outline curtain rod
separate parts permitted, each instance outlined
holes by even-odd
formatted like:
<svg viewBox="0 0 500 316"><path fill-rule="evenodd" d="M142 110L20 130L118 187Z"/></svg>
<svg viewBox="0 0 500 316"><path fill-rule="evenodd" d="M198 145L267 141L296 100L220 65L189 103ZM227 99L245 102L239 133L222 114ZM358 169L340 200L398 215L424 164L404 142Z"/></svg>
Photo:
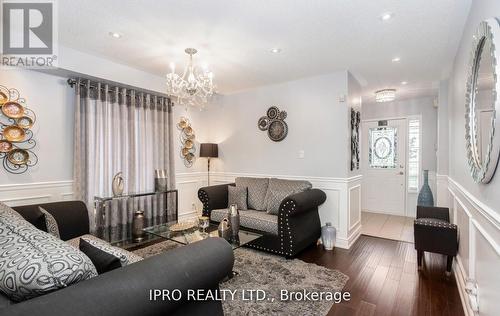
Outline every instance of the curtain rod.
<svg viewBox="0 0 500 316"><path fill-rule="evenodd" d="M174 104L169 96L158 94L160 93L149 92L138 89L136 90L140 92L140 93L149 94L152 96L163 97L161 98L166 98L173 107L175 105ZM91 82L89 88L94 89L98 89L97 85L92 83L92 82L96 82L95 81L84 79L80 84L81 87L87 87L87 85L84 81L89 81ZM72 88L74 88L77 83L78 80L74 78L70 78L67 80L67 84ZM121 88L120 87L116 85L109 85L114 88ZM128 90L135 90L137 89L131 88L130 88L122 87ZM131 97L130 93L126 93L126 96ZM118 94L123 94L120 89L119 90ZM101 88L102 91L105 88ZM137 98L137 93L136 96Z"/></svg>

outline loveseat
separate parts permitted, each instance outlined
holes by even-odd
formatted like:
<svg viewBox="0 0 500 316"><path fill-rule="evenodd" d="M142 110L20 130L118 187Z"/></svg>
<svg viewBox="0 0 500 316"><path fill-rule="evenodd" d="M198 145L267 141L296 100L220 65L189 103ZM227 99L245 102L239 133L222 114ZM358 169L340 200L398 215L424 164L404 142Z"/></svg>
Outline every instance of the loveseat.
<svg viewBox="0 0 500 316"><path fill-rule="evenodd" d="M321 228L318 207L326 201L326 194L321 190L312 188L311 184L306 181L278 179L274 178L261 178L239 177L234 183L210 186L199 189L198 196L203 205L204 216L209 216L211 221L217 223L227 216L229 204L232 204L230 191L233 187L246 188L246 205L242 209L240 204L240 226L260 233L264 235L245 246L291 258L312 244L316 243L321 234ZM239 203L245 205L245 200Z"/></svg>
<svg viewBox="0 0 500 316"><path fill-rule="evenodd" d="M220 238L209 238L209 239L171 250L162 254L139 261L35 298L16 303L0 292L0 315L52 315L70 315L74 316L93 315L198 315L223 315L222 305L220 301L211 300L203 301L187 301L186 291L193 289L217 290L221 280L231 273L234 260L232 249L226 241ZM38 229L43 230L47 229L38 209L39 205L54 217L59 227L60 239L67 241L89 233L89 224L87 208L83 202L72 201L15 207L14 209ZM181 300L150 300L150 289L170 290L179 289L183 294Z"/></svg>

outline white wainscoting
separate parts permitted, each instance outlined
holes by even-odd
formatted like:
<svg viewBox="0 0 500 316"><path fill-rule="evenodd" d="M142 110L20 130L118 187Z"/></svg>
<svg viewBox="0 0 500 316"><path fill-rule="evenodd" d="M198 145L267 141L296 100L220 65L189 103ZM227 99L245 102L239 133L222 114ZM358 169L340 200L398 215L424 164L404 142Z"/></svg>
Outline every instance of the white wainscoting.
<svg viewBox="0 0 500 316"><path fill-rule="evenodd" d="M348 248L356 241L360 234L361 229L360 218L360 206L359 201L361 197L361 176L346 178L313 177L301 176L277 175L270 175L228 172L213 172L211 175L211 185L230 183L234 182L236 177L269 177L294 180L306 180L312 183L313 187L323 190L327 196L327 201L319 207L320 219L323 226L326 222L331 222L333 226L337 228L337 246L343 248ZM358 203L352 203L349 201L358 201Z"/></svg>
<svg viewBox="0 0 500 316"><path fill-rule="evenodd" d="M190 173L176 173L176 187L179 193L179 205L178 209L179 213L179 220L187 220L195 218L201 214L202 209L202 205L198 198L198 192L199 188L206 186L207 182L207 173L203 172L194 172Z"/></svg>
<svg viewBox="0 0 500 316"><path fill-rule="evenodd" d="M474 315L469 300L469 296L465 290L467 279L471 279L477 281L478 291L479 315L497 315L500 310L500 301L498 300L500 291L500 275L497 270L500 265L500 214L486 205L451 178L447 178L449 195L448 195L452 218L453 222L459 226L460 240L459 252L454 267L455 275L462 303L466 315Z"/></svg>
<svg viewBox="0 0 500 316"><path fill-rule="evenodd" d="M14 184L0 185L0 201L10 206L14 206L23 205L44 203L56 201L69 200L73 199L73 183L72 179L67 181L57 181L22 184Z"/></svg>

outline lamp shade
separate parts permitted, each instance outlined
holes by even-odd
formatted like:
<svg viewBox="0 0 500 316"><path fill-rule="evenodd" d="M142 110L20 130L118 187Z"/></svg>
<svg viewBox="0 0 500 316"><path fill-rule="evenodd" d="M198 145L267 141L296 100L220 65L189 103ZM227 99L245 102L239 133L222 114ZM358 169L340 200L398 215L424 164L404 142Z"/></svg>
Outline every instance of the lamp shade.
<svg viewBox="0 0 500 316"><path fill-rule="evenodd" d="M212 143L202 143L200 146L200 157L214 158L218 157L218 144Z"/></svg>

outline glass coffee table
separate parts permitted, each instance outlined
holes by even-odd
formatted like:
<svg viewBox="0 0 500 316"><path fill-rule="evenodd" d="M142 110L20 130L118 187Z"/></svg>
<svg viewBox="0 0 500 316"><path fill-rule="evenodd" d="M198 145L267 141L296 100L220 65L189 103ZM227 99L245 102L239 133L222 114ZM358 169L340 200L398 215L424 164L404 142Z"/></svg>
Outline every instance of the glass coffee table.
<svg viewBox="0 0 500 316"><path fill-rule="evenodd" d="M143 231L148 234L152 235L176 242L185 245L206 239L212 237L218 237L218 225L212 222L206 229L204 234L197 226L184 230L171 230L171 227L177 223L173 222L149 227L145 228ZM234 250L263 236L260 234L246 230L240 227L238 237L227 240Z"/></svg>

